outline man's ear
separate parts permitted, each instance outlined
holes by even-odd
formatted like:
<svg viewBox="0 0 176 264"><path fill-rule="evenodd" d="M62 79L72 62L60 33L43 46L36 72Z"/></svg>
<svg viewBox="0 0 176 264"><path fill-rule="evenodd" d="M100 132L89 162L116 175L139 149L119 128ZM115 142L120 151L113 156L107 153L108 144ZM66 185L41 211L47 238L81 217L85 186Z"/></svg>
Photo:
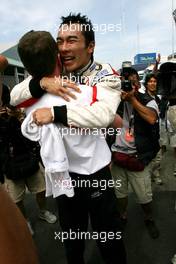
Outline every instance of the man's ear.
<svg viewBox="0 0 176 264"><path fill-rule="evenodd" d="M95 43L94 41L91 41L88 46L88 52L90 53L94 53Z"/></svg>

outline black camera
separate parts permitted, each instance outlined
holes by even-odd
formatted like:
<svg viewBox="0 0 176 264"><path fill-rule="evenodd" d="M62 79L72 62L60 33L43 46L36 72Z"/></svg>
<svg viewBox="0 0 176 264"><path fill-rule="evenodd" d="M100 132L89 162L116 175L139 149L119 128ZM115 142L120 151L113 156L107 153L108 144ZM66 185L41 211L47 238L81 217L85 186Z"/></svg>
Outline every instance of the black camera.
<svg viewBox="0 0 176 264"><path fill-rule="evenodd" d="M132 90L133 89L131 83L132 82L128 80L129 78L130 72L131 74L132 65L130 61L125 61L122 63L121 78L121 87L123 91L128 92Z"/></svg>
<svg viewBox="0 0 176 264"><path fill-rule="evenodd" d="M121 87L123 91L128 92L132 91L133 88L132 85L131 81L127 80L129 79L125 79L121 81Z"/></svg>

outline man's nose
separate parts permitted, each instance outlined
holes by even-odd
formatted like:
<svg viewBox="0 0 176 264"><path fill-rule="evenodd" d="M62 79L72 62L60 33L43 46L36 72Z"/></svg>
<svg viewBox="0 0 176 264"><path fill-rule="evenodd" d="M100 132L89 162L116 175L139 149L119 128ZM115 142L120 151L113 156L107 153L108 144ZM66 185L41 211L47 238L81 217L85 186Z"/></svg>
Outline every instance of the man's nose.
<svg viewBox="0 0 176 264"><path fill-rule="evenodd" d="M68 51L69 50L69 46L67 42L65 41L61 44L63 45L59 45L59 50L62 52Z"/></svg>

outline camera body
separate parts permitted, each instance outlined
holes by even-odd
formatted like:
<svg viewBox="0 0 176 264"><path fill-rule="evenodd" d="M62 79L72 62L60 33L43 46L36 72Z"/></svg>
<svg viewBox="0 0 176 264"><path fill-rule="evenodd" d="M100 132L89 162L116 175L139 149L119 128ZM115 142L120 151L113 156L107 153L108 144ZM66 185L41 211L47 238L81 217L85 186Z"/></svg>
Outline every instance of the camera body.
<svg viewBox="0 0 176 264"><path fill-rule="evenodd" d="M132 85L131 81L127 80L129 79L125 79L121 81L121 87L123 91L128 92L132 91L133 88Z"/></svg>
<svg viewBox="0 0 176 264"><path fill-rule="evenodd" d="M128 92L132 91L133 88L132 85L131 81L129 80L129 76L131 72L132 66L131 62L130 61L126 61L122 63L121 78L121 87L123 91Z"/></svg>

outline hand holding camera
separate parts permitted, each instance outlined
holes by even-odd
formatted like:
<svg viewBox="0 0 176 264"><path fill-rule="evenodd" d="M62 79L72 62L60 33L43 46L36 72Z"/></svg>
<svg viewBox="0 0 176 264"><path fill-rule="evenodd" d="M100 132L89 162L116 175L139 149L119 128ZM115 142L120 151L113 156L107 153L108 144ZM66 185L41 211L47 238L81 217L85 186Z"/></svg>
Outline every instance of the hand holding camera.
<svg viewBox="0 0 176 264"><path fill-rule="evenodd" d="M133 89L132 85L132 81L128 80L129 79L125 79L121 81L121 87L123 91L128 92L132 91Z"/></svg>
<svg viewBox="0 0 176 264"><path fill-rule="evenodd" d="M131 102L135 96L135 88L131 88L133 89L130 91L122 91L121 96L122 100L126 101Z"/></svg>

